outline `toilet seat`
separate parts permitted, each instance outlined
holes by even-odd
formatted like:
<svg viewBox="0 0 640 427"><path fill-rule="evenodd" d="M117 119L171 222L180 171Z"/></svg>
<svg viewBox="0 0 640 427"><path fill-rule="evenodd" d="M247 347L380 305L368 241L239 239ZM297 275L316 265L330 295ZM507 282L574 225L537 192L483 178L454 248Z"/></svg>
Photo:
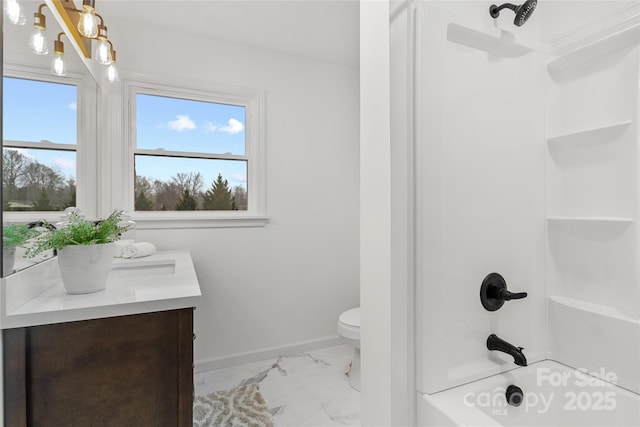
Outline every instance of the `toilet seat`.
<svg viewBox="0 0 640 427"><path fill-rule="evenodd" d="M346 338L354 340L360 340L360 307L351 309L344 312L339 316L338 329L338 334Z"/></svg>

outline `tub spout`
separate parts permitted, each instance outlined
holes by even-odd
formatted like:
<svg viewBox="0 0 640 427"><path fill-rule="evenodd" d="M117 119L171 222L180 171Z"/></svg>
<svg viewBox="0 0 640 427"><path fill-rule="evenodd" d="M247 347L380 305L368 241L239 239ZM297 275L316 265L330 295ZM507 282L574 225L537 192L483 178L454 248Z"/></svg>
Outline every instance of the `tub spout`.
<svg viewBox="0 0 640 427"><path fill-rule="evenodd" d="M521 347L517 347L503 340L496 335L492 333L487 339L487 348L492 351L495 350L503 352L510 355L514 358L514 364L521 366L527 366L527 361L525 356L522 351L524 349Z"/></svg>

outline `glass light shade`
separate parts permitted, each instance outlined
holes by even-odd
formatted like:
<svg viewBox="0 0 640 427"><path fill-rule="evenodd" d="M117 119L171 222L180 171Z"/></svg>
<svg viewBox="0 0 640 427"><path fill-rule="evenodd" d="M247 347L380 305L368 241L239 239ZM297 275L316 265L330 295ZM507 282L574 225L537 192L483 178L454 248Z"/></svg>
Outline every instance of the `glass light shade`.
<svg viewBox="0 0 640 427"><path fill-rule="evenodd" d="M111 64L112 60L111 52L111 48L108 42L104 39L100 39L97 45L95 53L95 58L100 64L107 65Z"/></svg>
<svg viewBox="0 0 640 427"><path fill-rule="evenodd" d="M91 8L85 8L80 15L77 28L81 35L88 38L95 38L98 33L98 19L95 14L94 10Z"/></svg>
<svg viewBox="0 0 640 427"><path fill-rule="evenodd" d="M9 20L12 24L17 25L24 25L26 21L21 5L15 0L7 0L5 6L6 13Z"/></svg>
<svg viewBox="0 0 640 427"><path fill-rule="evenodd" d="M55 53L54 59L53 59L52 63L51 70L55 75L60 76L65 76L66 74L66 66L64 60L63 54L59 53Z"/></svg>
<svg viewBox="0 0 640 427"><path fill-rule="evenodd" d="M105 71L105 76L109 82L114 83L112 82L117 82L119 79L119 75L115 63L111 63L107 68Z"/></svg>
<svg viewBox="0 0 640 427"><path fill-rule="evenodd" d="M48 47L48 43L45 31L41 27L36 27L30 37L30 46L35 53L39 55L45 55L49 53Z"/></svg>

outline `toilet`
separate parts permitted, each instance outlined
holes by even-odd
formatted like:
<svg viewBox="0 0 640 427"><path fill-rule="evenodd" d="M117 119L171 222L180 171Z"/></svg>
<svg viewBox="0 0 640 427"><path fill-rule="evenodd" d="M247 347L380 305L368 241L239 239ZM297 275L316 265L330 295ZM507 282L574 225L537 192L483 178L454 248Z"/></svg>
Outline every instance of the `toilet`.
<svg viewBox="0 0 640 427"><path fill-rule="evenodd" d="M337 332L347 344L351 345L354 349L351 367L349 374L349 383L353 389L360 392L360 308L358 307L343 312L339 317Z"/></svg>

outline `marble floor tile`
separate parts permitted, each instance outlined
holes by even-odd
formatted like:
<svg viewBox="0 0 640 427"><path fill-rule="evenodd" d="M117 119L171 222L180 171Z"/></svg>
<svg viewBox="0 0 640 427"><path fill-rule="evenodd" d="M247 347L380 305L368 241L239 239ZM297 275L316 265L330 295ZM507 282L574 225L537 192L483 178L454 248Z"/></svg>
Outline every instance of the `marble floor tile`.
<svg viewBox="0 0 640 427"><path fill-rule="evenodd" d="M350 387L346 376L353 353L353 349L346 345L332 347L221 369L196 374L194 380L196 395L202 395L251 383L259 384L261 393L273 414L274 422L277 427L294 426L317 426L360 425L360 394Z"/></svg>

